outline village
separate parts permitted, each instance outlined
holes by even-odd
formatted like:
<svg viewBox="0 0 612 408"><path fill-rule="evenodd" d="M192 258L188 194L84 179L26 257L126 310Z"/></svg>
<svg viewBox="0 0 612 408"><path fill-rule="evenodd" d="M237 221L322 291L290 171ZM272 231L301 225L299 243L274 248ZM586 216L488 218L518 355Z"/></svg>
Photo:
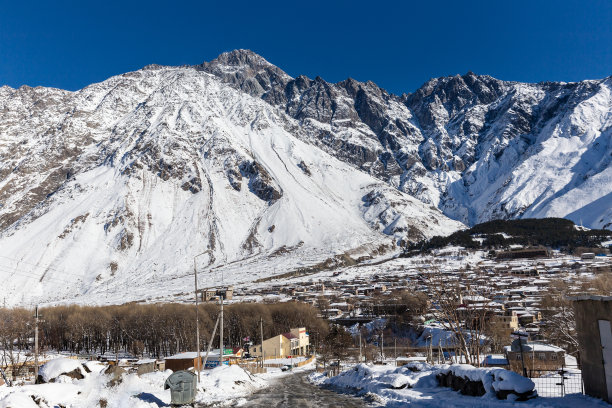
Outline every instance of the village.
<svg viewBox="0 0 612 408"><path fill-rule="evenodd" d="M14 356L4 351L1 362L2 376L0 386L47 382L63 375L78 380L85 377L78 362L94 362L99 371L119 382L124 375L142 375L159 372L207 372L222 367L239 367L252 375L267 375L306 368L333 378L356 364L365 363L388 367L412 366L416 364L469 364L475 367L507 369L533 381L535 389L540 396L558 397L569 394L587 394L606 398L601 390L592 390L598 383L587 380L601 374L580 342L593 337L592 324L584 321L596 319L596 304L608 301L595 295L599 288L593 282L609 283L612 265L612 257L606 253L585 252L573 255L538 249L517 249L493 254L450 247L429 256L397 257L383 263L323 272L313 276L298 277L283 284L269 282L258 287L231 286L199 289L197 298L216 321L213 331L207 324L200 329L206 334L202 351L177 346L175 353L161 355L127 346L103 352L95 347L77 352L45 348L40 356L33 356L31 339L25 341L27 350ZM223 335L222 313L213 312L223 305L231 317L232 307L247 307L255 301L260 306L305 305L315 318L336 329L325 333L314 327L294 327L275 333L267 326L265 336L263 319L249 322L252 332L244 337L231 333ZM54 378L39 374L47 364L68 367L72 370L56 370ZM563 325L574 327L569 339L562 336ZM588 307L572 306L572 302L579 304L589 303ZM59 363L68 359L75 363ZM583 310L577 314L572 307Z"/></svg>

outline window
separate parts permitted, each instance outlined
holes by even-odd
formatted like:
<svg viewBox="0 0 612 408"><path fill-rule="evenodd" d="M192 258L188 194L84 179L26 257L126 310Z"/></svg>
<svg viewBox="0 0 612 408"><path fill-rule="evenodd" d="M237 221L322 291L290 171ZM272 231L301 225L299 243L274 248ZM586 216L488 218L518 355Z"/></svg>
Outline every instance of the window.
<svg viewBox="0 0 612 408"><path fill-rule="evenodd" d="M544 353L539 353L538 356L539 359L542 360L546 360L546 354Z"/></svg>
<svg viewBox="0 0 612 408"><path fill-rule="evenodd" d="M554 353L552 354L551 355L551 360L555 360L557 359L557 355L558 354Z"/></svg>
<svg viewBox="0 0 612 408"><path fill-rule="evenodd" d="M516 360L521 360L522 359L521 356L522 358L521 354L516 354Z"/></svg>

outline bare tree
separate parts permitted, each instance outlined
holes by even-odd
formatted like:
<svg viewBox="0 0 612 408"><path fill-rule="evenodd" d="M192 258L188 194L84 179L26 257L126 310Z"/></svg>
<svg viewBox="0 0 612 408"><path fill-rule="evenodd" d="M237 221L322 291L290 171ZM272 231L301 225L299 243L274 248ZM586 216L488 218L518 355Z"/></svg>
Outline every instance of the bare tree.
<svg viewBox="0 0 612 408"><path fill-rule="evenodd" d="M459 275L458 279L454 280L438 271L428 273L427 280L433 306L431 312L442 326L453 334L454 344L446 344L447 347L452 346L458 350L467 364L480 365L480 356L484 347L484 335L491 313L489 299L485 298L476 288L463 284L464 279Z"/></svg>
<svg viewBox="0 0 612 408"><path fill-rule="evenodd" d="M325 366L327 362L332 360L336 361L335 370L339 370L341 360L342 361L349 357L352 353L350 349L353 347L353 338L344 328L338 325L333 325L330 329L328 334L325 336L321 346L321 358Z"/></svg>
<svg viewBox="0 0 612 408"><path fill-rule="evenodd" d="M573 307L570 298L572 294L570 287L565 281L557 280L550 283L548 288L541 301L542 316L545 323L541 329L541 334L550 342L565 349L570 354L577 351L579 345L575 325L575 316Z"/></svg>
<svg viewBox="0 0 612 408"><path fill-rule="evenodd" d="M29 341L33 332L32 327L32 312L26 309L0 309L0 367L4 373L10 373L13 381L17 380L18 376L25 371L26 367L33 361L33 355L30 349L30 345Z"/></svg>

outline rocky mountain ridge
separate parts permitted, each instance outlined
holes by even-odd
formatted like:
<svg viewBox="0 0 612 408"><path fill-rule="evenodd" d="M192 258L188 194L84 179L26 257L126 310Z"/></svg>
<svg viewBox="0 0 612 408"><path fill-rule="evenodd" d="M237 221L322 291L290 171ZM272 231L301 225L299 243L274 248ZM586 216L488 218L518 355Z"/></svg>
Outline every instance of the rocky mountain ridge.
<svg viewBox="0 0 612 408"><path fill-rule="evenodd" d="M223 283L237 284L353 263L395 250L396 246L456 230L487 219L561 216L587 226L609 228L612 217L611 79L573 83L520 84L472 74L432 79L412 94L394 95L372 83L349 79L333 84L320 78L292 77L251 51L235 50L202 65L179 67L149 66L73 92L50 88L0 87L0 248L0 273L12 275L5 289L11 303L80 301L120 303L129 300L153 300L190 290L194 256L202 253L197 267L209 269L202 287Z"/></svg>
<svg viewBox="0 0 612 408"><path fill-rule="evenodd" d="M245 92L282 109L290 116L298 120L304 137L334 156L441 210L450 217L471 225L491 219L560 216L588 226L609 228L612 222L610 179L612 148L610 125L612 77L575 83L546 83L532 84L503 81L484 75L467 74L431 79L412 94L392 95L371 82L360 82L350 79L333 84L318 77L313 80L301 75L294 79L249 50L237 50L222 55L214 61L195 67L211 73Z"/></svg>
<svg viewBox="0 0 612 408"><path fill-rule="evenodd" d="M393 251L400 243L454 231L463 225L447 218L440 211L335 158L287 129L299 129L299 123L280 109L224 83L216 76L191 67L152 67L118 76L75 92L44 88L0 88L0 248L0 273L12 276L5 285L7 301L17 305L32 302L99 301L118 302L156 298L161 290L168 297L191 290L194 256L200 254L198 267L217 272L204 274L202 288L223 282L244 283L290 272L331 268Z"/></svg>

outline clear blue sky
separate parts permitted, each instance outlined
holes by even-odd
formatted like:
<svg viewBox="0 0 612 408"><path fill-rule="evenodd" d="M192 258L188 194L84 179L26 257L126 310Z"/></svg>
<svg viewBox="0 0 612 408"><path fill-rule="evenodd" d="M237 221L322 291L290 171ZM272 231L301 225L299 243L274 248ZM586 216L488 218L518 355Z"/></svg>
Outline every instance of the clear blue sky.
<svg viewBox="0 0 612 408"><path fill-rule="evenodd" d="M310 77L320 76L334 82L350 77L365 81L370 80L395 93L412 92L429 78L472 71L507 80L534 82L547 80L562 81L602 78L612 75L612 0L555 1L408 1L249 1L113 1L7 1L0 7L0 85L43 85L75 90L113 75L137 69L151 63L170 65L196 64L213 59L221 52L239 48L252 49L293 76L304 74Z"/></svg>

